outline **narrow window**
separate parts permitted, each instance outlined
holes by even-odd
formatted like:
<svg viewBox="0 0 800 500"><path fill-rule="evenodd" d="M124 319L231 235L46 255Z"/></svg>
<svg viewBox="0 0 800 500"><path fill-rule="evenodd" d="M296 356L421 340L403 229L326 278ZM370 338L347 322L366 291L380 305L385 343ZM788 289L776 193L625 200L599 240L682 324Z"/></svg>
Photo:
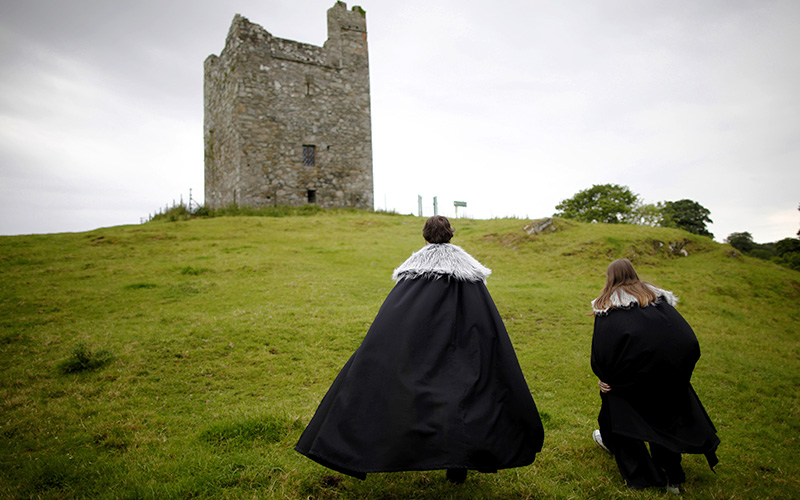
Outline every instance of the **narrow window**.
<svg viewBox="0 0 800 500"><path fill-rule="evenodd" d="M303 153L302 162L303 166L315 166L315 146L311 145L303 145Z"/></svg>
<svg viewBox="0 0 800 500"><path fill-rule="evenodd" d="M311 96L313 92L313 77L310 75L306 75L306 94L307 96Z"/></svg>
<svg viewBox="0 0 800 500"><path fill-rule="evenodd" d="M311 189L307 191L307 195L308 203L311 204L315 204L316 202L316 190Z"/></svg>

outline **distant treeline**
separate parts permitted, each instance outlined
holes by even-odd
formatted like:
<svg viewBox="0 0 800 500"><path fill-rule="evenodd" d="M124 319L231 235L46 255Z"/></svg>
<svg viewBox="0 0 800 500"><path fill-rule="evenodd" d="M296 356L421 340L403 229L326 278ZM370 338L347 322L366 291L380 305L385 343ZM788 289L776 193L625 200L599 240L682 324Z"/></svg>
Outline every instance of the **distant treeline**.
<svg viewBox="0 0 800 500"><path fill-rule="evenodd" d="M647 204L628 187L615 184L600 184L578 192L573 197L563 200L555 207L557 216L584 222L618 223L680 228L691 233L713 237L706 227L706 223L711 223L710 211L699 203L688 199ZM791 237L772 243L759 244L754 242L750 232L737 232L730 235L724 240L745 255L771 261L796 270L800 270L800 239Z"/></svg>
<svg viewBox="0 0 800 500"><path fill-rule="evenodd" d="M800 271L800 239L791 237L780 240L776 242L760 244L753 241L752 235L748 232L736 232L730 234L725 241L744 254L750 256L765 260L769 260L790 268Z"/></svg>

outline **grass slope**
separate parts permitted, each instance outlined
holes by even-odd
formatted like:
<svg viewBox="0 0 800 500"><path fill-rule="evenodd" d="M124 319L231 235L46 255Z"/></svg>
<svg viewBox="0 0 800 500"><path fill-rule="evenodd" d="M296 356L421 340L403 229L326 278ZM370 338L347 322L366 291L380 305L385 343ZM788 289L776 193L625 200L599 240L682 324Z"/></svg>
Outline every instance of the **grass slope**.
<svg viewBox="0 0 800 500"><path fill-rule="evenodd" d="M685 456L688 481L684 498L797 498L800 494L798 389L800 385L800 273L733 253L729 246L673 229L557 222L557 232L528 236L520 219L456 220L456 242L493 270L488 286L505 322L546 427L545 447L532 466L487 475L471 474L464 486L452 487L441 471L371 475L363 482L334 474L291 450L337 372L359 344L392 284L390 272L422 244L420 217L348 212L281 217L230 217L105 228L85 233L0 237L0 498L340 498L591 498L663 498L666 493L626 491L612 459L596 448L590 438L600 401L588 360L592 326L588 303L602 288L605 268L612 258L631 257L642 277L675 292L681 299L679 309L696 331L703 353L692 380L722 438L716 475L699 456ZM667 250L673 242L684 242L689 256L675 256Z"/></svg>

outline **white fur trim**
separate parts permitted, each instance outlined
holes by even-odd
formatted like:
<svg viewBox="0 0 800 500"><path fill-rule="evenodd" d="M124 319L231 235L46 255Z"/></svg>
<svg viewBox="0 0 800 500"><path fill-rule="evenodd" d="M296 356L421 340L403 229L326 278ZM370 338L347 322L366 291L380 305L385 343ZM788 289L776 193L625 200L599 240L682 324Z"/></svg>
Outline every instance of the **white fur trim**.
<svg viewBox="0 0 800 500"><path fill-rule="evenodd" d="M444 244L429 244L411 255L405 262L395 269L392 275L392 280L413 279L419 277L440 277L445 276L464 281L486 281L492 270L485 267L461 248L452 244L446 243Z"/></svg>
<svg viewBox="0 0 800 500"><path fill-rule="evenodd" d="M610 297L613 307L602 309L598 309L594 307L596 299L592 300L591 304L595 315L607 314L610 308L621 309L628 308L638 303L637 298L621 289L617 289ZM675 306L679 300L672 292L647 284L648 287L656 294L657 298L656 303L663 299L667 301L670 305Z"/></svg>

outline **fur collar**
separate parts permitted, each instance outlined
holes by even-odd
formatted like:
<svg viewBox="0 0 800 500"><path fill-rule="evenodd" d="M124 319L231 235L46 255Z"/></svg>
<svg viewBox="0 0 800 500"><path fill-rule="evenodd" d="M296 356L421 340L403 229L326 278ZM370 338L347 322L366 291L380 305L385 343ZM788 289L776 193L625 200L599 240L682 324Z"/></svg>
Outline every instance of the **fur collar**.
<svg viewBox="0 0 800 500"><path fill-rule="evenodd" d="M633 295L629 294L623 290L618 289L610 297L613 307L604 309L598 309L594 306L596 299L592 300L591 304L595 315L606 315L610 309L626 309L638 304L637 300ZM677 305L678 299L673 293L654 286L648 283L647 286L656 294L657 298L655 302L647 305L655 304L659 302L663 299L672 306Z"/></svg>
<svg viewBox="0 0 800 500"><path fill-rule="evenodd" d="M452 244L429 244L412 254L405 262L395 269L392 275L392 279L398 282L404 279L412 279L420 277L430 277L439 278L443 276L451 277L458 280L475 282L480 281L485 282L492 271L485 267L460 247Z"/></svg>

